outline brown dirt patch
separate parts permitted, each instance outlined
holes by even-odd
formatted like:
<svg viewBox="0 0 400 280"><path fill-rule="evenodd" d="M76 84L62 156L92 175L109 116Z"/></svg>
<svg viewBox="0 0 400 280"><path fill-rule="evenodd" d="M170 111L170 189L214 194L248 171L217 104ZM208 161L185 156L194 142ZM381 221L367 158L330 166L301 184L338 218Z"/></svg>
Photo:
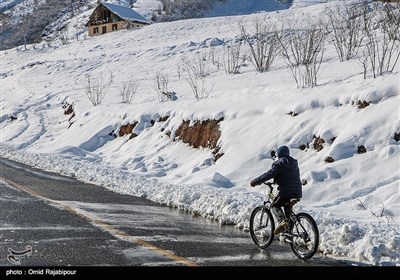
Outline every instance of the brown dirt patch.
<svg viewBox="0 0 400 280"><path fill-rule="evenodd" d="M323 145L325 142L326 141L322 138L318 136L318 137L314 135L314 141L313 146L315 150L319 152L320 151L325 147Z"/></svg>
<svg viewBox="0 0 400 280"><path fill-rule="evenodd" d="M122 125L120 128L119 132L119 136L121 137L125 135L132 134L133 129L135 128L138 123L137 121L136 121L131 124Z"/></svg>
<svg viewBox="0 0 400 280"><path fill-rule="evenodd" d="M190 121L184 121L175 132L175 138L180 140L196 148L202 147L206 148L215 149L217 146L218 141L221 135L219 124L223 119L213 120L197 121L190 127Z"/></svg>
<svg viewBox="0 0 400 280"><path fill-rule="evenodd" d="M361 101L359 100L357 104L357 106L359 109L363 109L369 106L370 104L370 103L365 101Z"/></svg>

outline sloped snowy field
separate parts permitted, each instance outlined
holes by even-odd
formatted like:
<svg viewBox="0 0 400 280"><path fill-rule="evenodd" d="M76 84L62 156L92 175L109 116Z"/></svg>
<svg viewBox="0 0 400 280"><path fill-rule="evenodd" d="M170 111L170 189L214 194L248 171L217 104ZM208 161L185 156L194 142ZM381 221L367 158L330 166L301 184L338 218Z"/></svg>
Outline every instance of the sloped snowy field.
<svg viewBox="0 0 400 280"><path fill-rule="evenodd" d="M326 4L312 4L295 0L294 8L255 15L189 20L151 25L145 28L108 34L99 37L74 40L68 44L28 46L27 52L19 48L1 52L0 156L98 184L115 191L144 196L154 201L180 208L226 223L233 223L246 230L251 210L263 200L263 188L250 189L248 181L268 170L273 161L269 152L282 144L289 145L293 156L299 160L302 178L308 182L303 189L303 200L297 205L297 211L305 210L314 216L320 229L322 252L375 265L400 265L400 191L400 143L394 140L394 134L400 132L399 64L393 73L376 78L363 79L362 66L357 59L340 63L332 44L327 44L316 88L299 90L281 56L274 63L270 71L260 74L248 62L237 75L227 75L222 66L223 48L238 37L238 22L243 21L250 27L255 17L268 17L270 22L279 22L283 19L303 19L317 18L324 13ZM164 131L174 131L183 120L200 120L224 117L220 127L222 135L218 143L224 155L214 165L212 150L191 148L166 136ZM197 102L185 78L185 73L178 66L184 56L191 58L197 53L220 63L207 63L209 74L206 85L211 91L208 97ZM93 107L83 91L88 75L108 79L112 74L113 82L102 104ZM168 89L177 92L177 101L159 102L154 81L157 71L168 75ZM122 104L118 89L128 80L141 82L132 104ZM126 136L115 139L108 134L121 125L139 121L135 131L139 136L131 140ZM65 101L74 105L75 123L68 129L70 115L65 115L61 105ZM312 148L313 135L325 138L324 148L319 152ZM150 125L151 120L164 115L170 115L168 120ZM372 103L362 110L357 107L358 100ZM363 144L368 152L359 155L356 148ZM332 163L323 162L328 155L336 160ZM303 151L298 146L310 143L310 148ZM72 19L70 29L74 28L78 19ZM78 18L83 23L90 12ZM334 4L344 1L330 1Z"/></svg>

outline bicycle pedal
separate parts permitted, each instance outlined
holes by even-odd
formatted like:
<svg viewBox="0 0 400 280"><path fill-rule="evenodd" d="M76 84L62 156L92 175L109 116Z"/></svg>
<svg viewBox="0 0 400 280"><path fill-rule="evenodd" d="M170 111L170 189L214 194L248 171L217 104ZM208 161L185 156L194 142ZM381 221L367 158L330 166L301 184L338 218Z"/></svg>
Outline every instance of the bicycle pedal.
<svg viewBox="0 0 400 280"><path fill-rule="evenodd" d="M293 243L291 242L293 242L292 240L292 236L290 234L286 233L282 233L282 236L285 242Z"/></svg>

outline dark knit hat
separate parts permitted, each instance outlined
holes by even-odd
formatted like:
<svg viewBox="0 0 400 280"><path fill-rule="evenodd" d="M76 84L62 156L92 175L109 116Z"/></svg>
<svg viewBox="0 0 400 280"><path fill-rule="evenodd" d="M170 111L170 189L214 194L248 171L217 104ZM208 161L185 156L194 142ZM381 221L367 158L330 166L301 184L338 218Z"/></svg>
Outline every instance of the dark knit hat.
<svg viewBox="0 0 400 280"><path fill-rule="evenodd" d="M282 146L280 146L277 150L277 154L278 158L286 157L290 156L290 152L288 147L284 145Z"/></svg>

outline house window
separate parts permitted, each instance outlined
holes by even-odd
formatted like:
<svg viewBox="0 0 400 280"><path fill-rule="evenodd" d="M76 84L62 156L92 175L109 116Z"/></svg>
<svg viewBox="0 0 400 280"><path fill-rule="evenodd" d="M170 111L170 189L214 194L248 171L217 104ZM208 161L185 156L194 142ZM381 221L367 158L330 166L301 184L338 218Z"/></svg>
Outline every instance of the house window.
<svg viewBox="0 0 400 280"><path fill-rule="evenodd" d="M117 24L113 24L112 27L112 31L114 31L118 30L118 25Z"/></svg>
<svg viewBox="0 0 400 280"><path fill-rule="evenodd" d="M107 32L107 26L103 26L102 29L102 34L108 33Z"/></svg>
<svg viewBox="0 0 400 280"><path fill-rule="evenodd" d="M99 33L99 28L98 27L94 27L93 30L93 34L95 34Z"/></svg>
<svg viewBox="0 0 400 280"><path fill-rule="evenodd" d="M111 14L110 11L106 10L102 10L101 13L101 18L103 21L108 22L110 18Z"/></svg>

